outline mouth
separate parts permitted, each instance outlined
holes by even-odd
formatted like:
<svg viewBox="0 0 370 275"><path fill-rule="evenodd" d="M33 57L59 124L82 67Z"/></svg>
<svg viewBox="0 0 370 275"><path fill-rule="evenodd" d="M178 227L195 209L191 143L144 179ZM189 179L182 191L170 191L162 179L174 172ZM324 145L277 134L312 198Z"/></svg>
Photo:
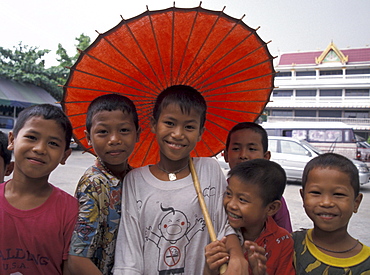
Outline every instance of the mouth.
<svg viewBox="0 0 370 275"><path fill-rule="evenodd" d="M179 149L186 147L185 145L180 144L172 143L168 141L165 141L168 145L170 148L178 150Z"/></svg>
<svg viewBox="0 0 370 275"><path fill-rule="evenodd" d="M319 213L318 216L323 219L326 220L330 220L336 217L338 215L327 213Z"/></svg>
<svg viewBox="0 0 370 275"><path fill-rule="evenodd" d="M106 153L112 156L120 155L121 154L125 152L124 150L111 150L113 151L109 151Z"/></svg>
<svg viewBox="0 0 370 275"><path fill-rule="evenodd" d="M232 213L231 212L227 212L227 214L230 218L235 219L241 219L242 217Z"/></svg>
<svg viewBox="0 0 370 275"><path fill-rule="evenodd" d="M45 164L46 162L41 159L35 158L26 158L31 162L37 164Z"/></svg>

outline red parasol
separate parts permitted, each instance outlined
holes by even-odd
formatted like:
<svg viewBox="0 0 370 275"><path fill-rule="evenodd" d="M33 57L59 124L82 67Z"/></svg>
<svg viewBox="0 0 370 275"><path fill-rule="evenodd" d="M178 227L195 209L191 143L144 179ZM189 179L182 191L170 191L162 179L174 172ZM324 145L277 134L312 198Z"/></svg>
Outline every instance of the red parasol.
<svg viewBox="0 0 370 275"><path fill-rule="evenodd" d="M260 115L268 101L273 88L274 74L273 61L266 44L257 34L255 29L250 28L241 20L230 17L222 11L211 11L200 7L185 9L173 7L164 10L152 11L148 10L140 15L127 20L123 20L115 27L103 34L99 35L92 45L82 52L78 60L71 69L69 78L64 88L64 96L62 102L63 109L70 119L74 129L74 137L88 152L95 153L88 144L84 132L87 107L94 98L107 93L116 93L123 94L132 99L137 106L142 133L134 151L129 160L130 164L135 167L157 162L159 158L158 147L149 126L152 108L157 94L170 85L181 84L192 86L202 93L207 102L208 108L205 132L191 156L212 156L223 150L228 131L237 123L243 121L255 121Z"/></svg>

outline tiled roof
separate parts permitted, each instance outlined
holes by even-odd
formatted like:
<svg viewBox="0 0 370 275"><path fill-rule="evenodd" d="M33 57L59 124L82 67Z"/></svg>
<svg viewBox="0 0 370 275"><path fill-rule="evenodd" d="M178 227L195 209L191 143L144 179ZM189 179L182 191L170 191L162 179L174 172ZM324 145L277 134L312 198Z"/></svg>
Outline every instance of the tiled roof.
<svg viewBox="0 0 370 275"><path fill-rule="evenodd" d="M292 65L293 63L299 65L315 65L315 58L320 56L323 51L316 51L312 52L306 52L290 53L282 54L279 61L278 66L285 65ZM370 48L360 48L358 49L345 49L340 51L346 56L348 56L348 64L360 62L370 62Z"/></svg>

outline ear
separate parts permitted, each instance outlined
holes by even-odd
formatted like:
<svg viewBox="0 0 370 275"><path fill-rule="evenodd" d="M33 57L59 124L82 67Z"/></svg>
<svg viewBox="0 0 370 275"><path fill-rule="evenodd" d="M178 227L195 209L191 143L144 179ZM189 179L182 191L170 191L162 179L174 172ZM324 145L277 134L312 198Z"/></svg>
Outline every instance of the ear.
<svg viewBox="0 0 370 275"><path fill-rule="evenodd" d="M270 151L266 151L264 154L264 159L269 160L270 160L271 156L271 152Z"/></svg>
<svg viewBox="0 0 370 275"><path fill-rule="evenodd" d="M151 117L150 120L150 122L151 132L155 134L156 132L156 128L155 130L156 124L157 124L155 119L153 118L155 117Z"/></svg>
<svg viewBox="0 0 370 275"><path fill-rule="evenodd" d="M88 142L88 145L91 146L92 146L91 139L89 132L86 130L84 130L85 136Z"/></svg>
<svg viewBox="0 0 370 275"><path fill-rule="evenodd" d="M281 202L280 200L276 200L272 202L267 206L267 214L268 216L272 216L276 214L280 208L281 206Z"/></svg>
<svg viewBox="0 0 370 275"><path fill-rule="evenodd" d="M198 141L197 139L198 143L200 141L205 130L205 128L204 126L201 130L200 128L199 136L198 137Z"/></svg>
<svg viewBox="0 0 370 275"><path fill-rule="evenodd" d="M13 171L14 167L14 161L12 161L6 166L5 171L5 176L9 176Z"/></svg>
<svg viewBox="0 0 370 275"><path fill-rule="evenodd" d="M228 149L227 151L225 147L224 152L224 159L227 164L229 162L228 157Z"/></svg>
<svg viewBox="0 0 370 275"><path fill-rule="evenodd" d="M8 144L7 149L13 151L14 149L14 135L12 131L11 130L8 134Z"/></svg>
<svg viewBox="0 0 370 275"><path fill-rule="evenodd" d="M70 148L65 151L63 156L60 162L61 165L64 165L66 161L71 154L72 153L72 149Z"/></svg>
<svg viewBox="0 0 370 275"><path fill-rule="evenodd" d="M363 194L362 193L358 193L360 194L356 197L355 202L354 211L352 212L357 213L358 209L363 198Z"/></svg>

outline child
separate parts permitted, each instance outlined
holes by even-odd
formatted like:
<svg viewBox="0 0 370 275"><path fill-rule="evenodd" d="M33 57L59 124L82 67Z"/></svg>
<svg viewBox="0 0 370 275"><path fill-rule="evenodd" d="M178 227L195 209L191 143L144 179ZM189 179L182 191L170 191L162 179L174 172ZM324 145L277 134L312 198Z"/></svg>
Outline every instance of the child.
<svg viewBox="0 0 370 275"><path fill-rule="evenodd" d="M0 183L4 182L4 178L5 176L9 176L12 172L14 167L14 162L10 160L12 156L10 150L8 150L8 137L4 132L0 131Z"/></svg>
<svg viewBox="0 0 370 275"><path fill-rule="evenodd" d="M0 274L65 274L67 270L67 260L69 246L78 211L78 207L76 199L48 182L49 175L59 164L63 165L71 153L69 146L72 134L72 127L67 117L59 107L47 104L41 104L24 109L19 115L18 119L13 131L9 133L9 142L8 149L14 151L14 169L12 179L0 185Z"/></svg>
<svg viewBox="0 0 370 275"><path fill-rule="evenodd" d="M316 157L307 163L303 173L301 194L305 211L308 216L314 223L314 229L293 232L293 236L295 249L295 266L297 274L370 274L370 248L361 243L357 240L350 236L347 230L349 221L353 213L357 212L363 196L359 191L360 187L359 181L358 170L354 164L344 156L332 153L326 153Z"/></svg>
<svg viewBox="0 0 370 275"><path fill-rule="evenodd" d="M230 169L234 168L239 163L249 160L260 158L269 160L272 154L268 150L268 137L264 128L257 124L252 122L243 122L234 126L229 132L226 143L226 148L224 154L225 161L229 163ZM290 233L292 232L292 228L291 224L290 215L284 198L282 196L281 201L281 207L273 217L276 222L279 226L285 228Z"/></svg>
<svg viewBox="0 0 370 275"><path fill-rule="evenodd" d="M139 137L138 117L135 106L131 100L126 97L115 94L107 94L94 99L88 107L86 122L86 138L97 154L97 158L94 165L87 169L78 184L75 195L79 201L80 209L78 221L72 238L69 261L70 270L76 274L112 274L115 247L121 212L122 180L131 168L127 161Z"/></svg>
<svg viewBox="0 0 370 275"><path fill-rule="evenodd" d="M234 228L240 229L241 237L244 241L248 240L254 242L265 249L267 260L266 264L267 270L267 274L271 275L290 274L295 274L293 263L293 241L288 231L283 228L278 226L272 217L278 210L282 204L280 200L285 188L286 180L285 172L279 164L265 159L256 159L240 163L231 169L229 173L229 183L226 189L225 195L223 203L227 213L230 225ZM209 260L210 255L215 255L209 250L216 249L209 244L206 248L207 265L213 265ZM246 252L246 260L248 256Z"/></svg>
<svg viewBox="0 0 370 275"><path fill-rule="evenodd" d="M203 270L205 261L203 253L205 245L210 242L209 236L193 183L189 168L189 159L190 153L201 139L206 117L206 103L203 97L197 90L185 85L175 85L166 89L158 95L153 111L152 129L160 149L160 159L158 163L133 170L124 179L125 188L123 197L121 221L118 236L114 269L114 274L200 274ZM237 246L237 238L231 227L227 227L227 218L222 206L223 194L226 187L226 180L216 161L210 158L194 158L194 164L216 234L220 237L231 234L227 239L228 247L232 247L230 254L229 268L239 267L244 261L241 248ZM239 253L241 258L233 257Z"/></svg>

